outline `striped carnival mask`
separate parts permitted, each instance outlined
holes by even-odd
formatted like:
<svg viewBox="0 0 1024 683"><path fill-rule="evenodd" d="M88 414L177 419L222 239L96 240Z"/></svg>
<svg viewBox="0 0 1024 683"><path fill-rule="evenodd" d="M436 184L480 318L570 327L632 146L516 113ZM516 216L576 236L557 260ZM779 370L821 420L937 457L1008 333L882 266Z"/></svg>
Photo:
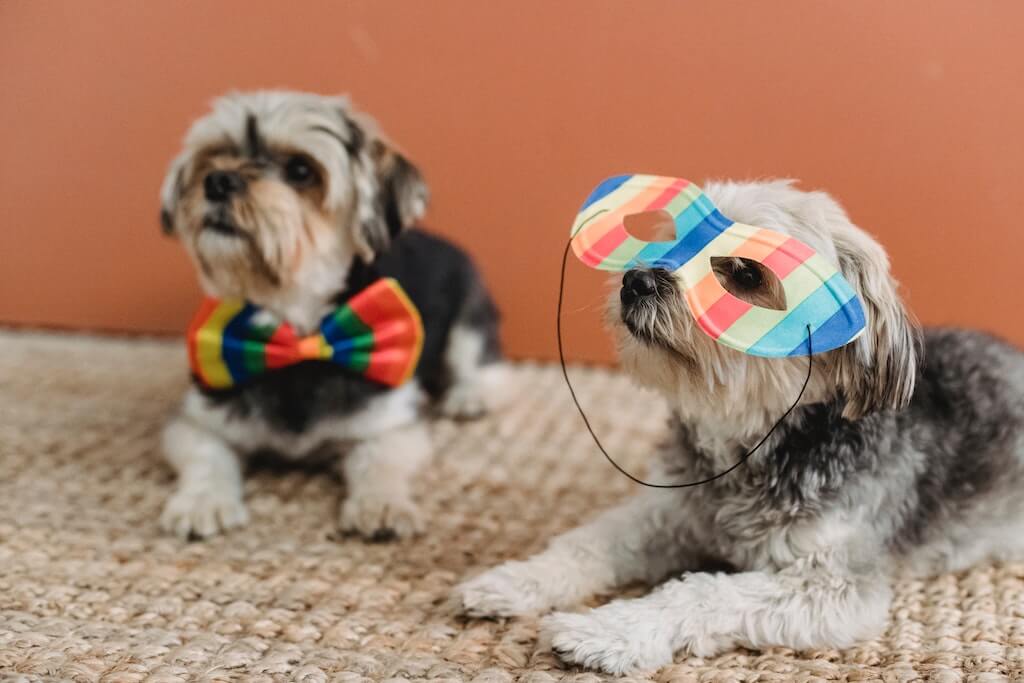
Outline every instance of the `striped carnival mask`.
<svg viewBox="0 0 1024 683"><path fill-rule="evenodd" d="M579 259L594 269L623 271L639 267L662 268L673 273L690 312L700 329L721 344L756 356L775 357L805 355L809 352L808 334L812 334L814 354L841 347L857 338L865 329L865 318L860 299L839 271L802 241L775 231L734 222L722 214L698 186L684 179L645 175L620 175L605 180L591 193L580 210L571 230L573 251ZM751 305L726 291L712 270L713 257L739 257L759 262L778 277L785 293L786 309L778 310ZM623 222L629 216L659 209L670 215L675 223L675 241L648 242L629 235Z"/></svg>
<svg viewBox="0 0 1024 683"><path fill-rule="evenodd" d="M229 389L265 372L310 360L331 362L373 381L390 386L397 386L409 379L415 370L422 350L424 331L419 312L396 280L385 278L376 281L323 319L316 334L301 337L286 323L271 325L260 324L260 308L243 301L207 299L195 316L186 336L192 372L199 382L210 389Z"/></svg>

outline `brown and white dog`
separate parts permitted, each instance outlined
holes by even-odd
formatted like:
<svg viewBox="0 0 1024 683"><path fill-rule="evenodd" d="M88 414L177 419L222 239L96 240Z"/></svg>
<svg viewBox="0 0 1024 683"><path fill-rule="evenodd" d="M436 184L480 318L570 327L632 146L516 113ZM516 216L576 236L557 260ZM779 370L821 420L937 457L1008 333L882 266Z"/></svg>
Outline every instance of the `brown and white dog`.
<svg viewBox="0 0 1024 683"><path fill-rule="evenodd" d="M442 413L459 418L479 416L490 406L502 380L497 311L472 262L456 246L412 228L425 211L428 193L419 171L381 136L371 121L352 110L346 98L289 92L255 92L229 95L214 101L212 112L195 122L186 136L182 153L172 162L163 185L161 219L165 231L179 239L194 262L202 288L212 297L244 299L262 308L267 323L287 322L300 334L313 333L326 314L380 276L396 278L420 311L425 330L423 353L413 380L396 388L379 385L327 362L312 361L273 371L232 389L212 391L195 381L164 433L165 455L179 475L178 488L165 507L162 526L183 537L204 537L248 522L243 498L242 458L256 451L272 450L290 459L325 453L338 460L349 490L339 514L342 528L372 538L411 535L423 527L410 491L411 478L431 453L429 430L423 418L425 398L437 398Z"/></svg>
<svg viewBox="0 0 1024 683"><path fill-rule="evenodd" d="M457 608L473 616L510 616L562 609L636 581L658 586L643 598L615 600L590 611L553 613L543 620L544 638L563 660L615 673L665 666L677 652L704 657L737 647L841 648L880 634L886 624L893 577L900 571L920 576L964 569L980 561L1024 556L1024 353L987 335L959 330L918 330L905 311L883 247L853 224L836 202L823 192L801 192L785 181L707 184L706 193L729 218L794 235L840 268L863 302L869 326L854 343L816 356L805 395L742 467L701 487L671 490L647 489L582 526L554 538L542 553L492 569L455 588ZM751 356L719 345L697 327L671 272L641 267L626 273L609 309L624 368L641 383L657 390L672 412L667 438L648 480L662 483L698 481L730 468L771 429L797 397L808 374L808 358L770 359ZM723 259L714 269L726 289L758 306L776 305L780 285L764 267L743 259Z"/></svg>

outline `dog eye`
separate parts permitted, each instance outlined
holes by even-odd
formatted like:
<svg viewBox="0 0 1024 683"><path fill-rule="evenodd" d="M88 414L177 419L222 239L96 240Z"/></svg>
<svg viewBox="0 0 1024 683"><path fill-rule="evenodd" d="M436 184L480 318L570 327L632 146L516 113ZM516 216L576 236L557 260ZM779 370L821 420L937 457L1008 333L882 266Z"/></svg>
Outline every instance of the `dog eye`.
<svg viewBox="0 0 1024 683"><path fill-rule="evenodd" d="M731 274L738 286L744 289L756 289L762 286L763 282L763 277L761 271L757 266L746 263L744 263Z"/></svg>
<svg viewBox="0 0 1024 683"><path fill-rule="evenodd" d="M285 179L291 184L297 186L307 186L315 183L318 179L317 174L311 163L305 158L300 156L296 156L289 159L286 163L284 169Z"/></svg>
<svg viewBox="0 0 1024 683"><path fill-rule="evenodd" d="M755 261L741 257L711 257L713 271L723 288L738 299L759 307L785 311L787 307L785 292L782 282L770 269Z"/></svg>

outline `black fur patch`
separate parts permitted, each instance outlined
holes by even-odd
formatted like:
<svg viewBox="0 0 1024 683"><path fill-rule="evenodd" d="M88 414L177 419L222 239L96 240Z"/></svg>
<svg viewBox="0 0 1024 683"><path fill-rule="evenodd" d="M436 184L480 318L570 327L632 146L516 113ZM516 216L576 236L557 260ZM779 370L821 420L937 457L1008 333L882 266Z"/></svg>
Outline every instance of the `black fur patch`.
<svg viewBox="0 0 1024 683"><path fill-rule="evenodd" d="M161 206L160 221L162 232L168 235L173 233L174 229L172 212L170 206ZM173 193L172 204L180 197L183 191L184 179L184 168L178 168L174 180L174 189Z"/></svg>
<svg viewBox="0 0 1024 683"><path fill-rule="evenodd" d="M312 130L326 134L339 143L346 151L350 157L355 157L357 150L353 144L345 139L335 131L323 126L314 126Z"/></svg>
<svg viewBox="0 0 1024 683"><path fill-rule="evenodd" d="M324 126L314 126L313 130L324 133L337 141L346 151L353 160L357 159L365 145L366 135L362 128L342 110L338 111L339 116L345 124L349 132L349 137L347 140L336 131Z"/></svg>
<svg viewBox="0 0 1024 683"><path fill-rule="evenodd" d="M350 140L342 142L351 157L356 158L365 146L366 140L366 133L358 123L348 116L342 110L341 115L347 126L350 133Z"/></svg>
<svg viewBox="0 0 1024 683"><path fill-rule="evenodd" d="M985 504L987 494L1000 485L1007 491L1024 482L1024 474L1016 452L1016 440L1024 425L1024 404L1015 385L1003 375L1022 361L1019 352L998 340L979 333L956 330L928 330L924 337L925 362L919 365L913 399L906 409L877 411L854 421L843 418L843 399L798 408L746 465L701 491L711 506L716 498L746 495L765 520L791 519L837 507L858 506L871 499L883 507L874 513L890 547L903 553L944 535L944 521L966 519L973 507ZM714 474L713 458L696 446L690 427L676 419L670 474L694 479ZM736 460L744 453L737 448Z"/></svg>
<svg viewBox="0 0 1024 683"><path fill-rule="evenodd" d="M958 517L970 503L1015 475L1015 442L1021 426L1020 398L1001 376L1005 366L992 362L998 354L1012 353L1005 344L985 335L954 330L933 330L926 337L926 359L918 376L914 398L908 411L900 415L899 426L909 448L926 452L920 471L908 496L917 503L910 508L894 541L903 548L923 542L942 517Z"/></svg>
<svg viewBox="0 0 1024 683"><path fill-rule="evenodd" d="M264 158L269 156L269 151L263 138L260 133L257 118L251 114L247 116L246 122L245 139L246 152L248 156L254 159Z"/></svg>
<svg viewBox="0 0 1024 683"><path fill-rule="evenodd" d="M384 217L388 230L389 235L393 238L405 227L401 204L404 194L408 192L413 184L423 183L418 170L402 156L395 154L390 160L391 168L379 179L380 185L380 198L381 212Z"/></svg>
<svg viewBox="0 0 1024 683"><path fill-rule="evenodd" d="M161 209L160 214L160 223L163 233L168 235L174 232L174 228L171 213L166 209Z"/></svg>

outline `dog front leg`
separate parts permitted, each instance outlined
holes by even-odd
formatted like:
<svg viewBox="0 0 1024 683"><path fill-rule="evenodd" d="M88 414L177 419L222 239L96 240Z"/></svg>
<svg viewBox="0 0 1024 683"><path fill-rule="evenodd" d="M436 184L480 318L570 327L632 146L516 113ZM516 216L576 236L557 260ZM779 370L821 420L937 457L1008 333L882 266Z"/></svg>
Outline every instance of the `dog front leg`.
<svg viewBox="0 0 1024 683"><path fill-rule="evenodd" d="M697 558L692 551L693 545L686 530L689 519L678 495L669 491L646 491L603 513L590 523L553 538L545 551L524 561L507 562L457 586L453 595L454 608L472 616L510 616L534 613L577 603L589 596L635 581L654 582L671 573L695 566Z"/></svg>
<svg viewBox="0 0 1024 683"><path fill-rule="evenodd" d="M878 635L885 625L891 596L889 576L877 574L851 575L821 562L819 558L806 558L778 573L748 572L733 574L696 573L667 583L643 598L616 601L585 613L556 613L544 619L542 637L564 661L618 674L637 669L654 669L670 663L675 652L683 651L703 658L739 646L756 649L780 645L794 649L841 648Z"/></svg>
<svg viewBox="0 0 1024 683"><path fill-rule="evenodd" d="M164 529L183 538L196 537L203 538L248 523L248 514L243 500L242 471L238 456L227 443L211 432L200 427L184 417L175 417L163 431L163 447L166 458L178 474L177 490L166 503L160 522Z"/></svg>
<svg viewBox="0 0 1024 683"><path fill-rule="evenodd" d="M415 474L431 455L432 449L429 431L423 423L415 423L358 443L342 460L341 468L348 487L347 496L341 507L340 519L342 531L358 533L369 540L386 540L394 537L405 538L421 532L423 526L419 511L412 498L411 485Z"/></svg>

